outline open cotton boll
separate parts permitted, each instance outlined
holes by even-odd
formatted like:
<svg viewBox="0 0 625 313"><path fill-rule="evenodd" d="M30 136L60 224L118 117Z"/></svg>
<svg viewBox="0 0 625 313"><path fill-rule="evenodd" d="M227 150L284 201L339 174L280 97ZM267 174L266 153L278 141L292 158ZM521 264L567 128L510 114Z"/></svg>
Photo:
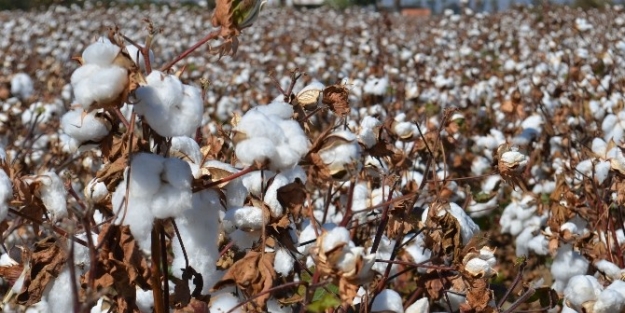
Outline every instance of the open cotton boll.
<svg viewBox="0 0 625 313"><path fill-rule="evenodd" d="M596 300L603 289L595 277L587 275L576 275L569 280L564 292L564 296L567 303L571 308L581 311L583 302Z"/></svg>
<svg viewBox="0 0 625 313"><path fill-rule="evenodd" d="M91 44L83 51L82 56L83 62L87 64L93 64L101 66L107 66L112 64L114 60L118 55L121 50L119 46L113 44L106 38L100 37L97 41Z"/></svg>
<svg viewBox="0 0 625 313"><path fill-rule="evenodd" d="M458 222L460 226L461 230L461 234L462 240L465 245L469 242L474 235L480 231L479 227L463 209L457 204L453 202L450 202L447 212L453 216ZM429 207L423 212L422 221L426 220L428 215ZM439 212L439 214L446 214L443 212Z"/></svg>
<svg viewBox="0 0 625 313"><path fill-rule="evenodd" d="M289 275L293 269L295 260L287 250L282 248L277 248L276 255L274 259L274 264L273 264L275 271L285 277Z"/></svg>
<svg viewBox="0 0 625 313"><path fill-rule="evenodd" d="M125 47L129 55L135 64L139 66L141 70L145 70L145 59L143 55L136 46L132 45L133 44L129 44L125 46ZM148 54L149 56L149 60L151 65L153 65L155 61L154 54L152 49L150 49Z"/></svg>
<svg viewBox="0 0 625 313"><path fill-rule="evenodd" d="M222 293L211 297L211 302L209 308L211 313L225 313L229 312L234 313L244 313L243 307L240 307L235 310L231 311L234 307L238 305L240 300L235 296L230 293Z"/></svg>
<svg viewBox="0 0 625 313"><path fill-rule="evenodd" d="M420 233L412 239L408 244L404 246L404 250L409 254L412 259L414 263L420 264L430 259L432 254L431 250L427 248L424 241L424 237L423 233ZM427 272L427 269L422 267L417 269L421 273ZM404 244L408 240L414 236L410 235L407 235L404 240Z"/></svg>
<svg viewBox="0 0 625 313"><path fill-rule="evenodd" d="M363 88L363 92L366 94L369 94L381 96L385 94L387 90L389 83L387 77L382 77L384 78L371 78L367 80Z"/></svg>
<svg viewBox="0 0 625 313"><path fill-rule="evenodd" d="M33 82L29 75L25 73L16 73L11 79L11 94L17 97L22 100L24 100L28 98L34 94L34 87Z"/></svg>
<svg viewBox="0 0 625 313"><path fill-rule="evenodd" d="M163 172L160 177L162 183L153 200L152 205L153 215L158 218L163 219L177 216L192 207L192 193L191 186L192 174L189 165L185 162L176 158L166 158L164 162Z"/></svg>
<svg viewBox="0 0 625 313"><path fill-rule="evenodd" d="M102 67L92 64L87 64L77 69L72 75L71 80L71 84L74 92L75 102L81 105L85 111L90 111L92 107L98 107L112 102L117 99L126 87L128 80L127 70L118 66Z"/></svg>
<svg viewBox="0 0 625 313"><path fill-rule="evenodd" d="M180 136L171 138L170 155L174 155L178 157L182 157L188 164L191 170L192 174L194 178L199 178L202 174L200 170L201 163L203 157L199 146L197 142L193 139L189 137L183 136Z"/></svg>
<svg viewBox="0 0 625 313"><path fill-rule="evenodd" d="M0 222L2 222L6 217L8 213L8 203L11 199L13 195L12 187L12 183L5 171L0 169Z"/></svg>
<svg viewBox="0 0 625 313"><path fill-rule="evenodd" d="M74 305L73 297L76 296L72 291L71 277L69 268L66 265L56 278L51 281L43 295L48 305L50 312L73 312L73 303Z"/></svg>
<svg viewBox="0 0 625 313"><path fill-rule="evenodd" d="M344 130L335 132L327 138L336 137L338 141L329 142L327 146L322 147L318 154L322 160L328 167L330 171L330 174L334 175L339 173L348 169L349 165L360 160L361 152L360 145L358 144L356 135L348 131ZM360 169L361 163L356 167L356 171Z"/></svg>
<svg viewBox="0 0 625 313"><path fill-rule="evenodd" d="M112 208L117 217L114 223L118 225L122 222L122 217L126 217L123 220L124 224L129 226L130 230L138 245L146 253L151 250L151 231L154 217L150 208L150 201L148 197L131 197L125 201L126 185L126 181L122 181L117 187L112 197Z"/></svg>
<svg viewBox="0 0 625 313"><path fill-rule="evenodd" d="M405 313L402 305L403 302L401 297L398 293L393 290L389 289L385 289L378 294L373 301L371 308L371 312L384 312Z"/></svg>
<svg viewBox="0 0 625 313"><path fill-rule="evenodd" d="M586 274L589 264L589 262L581 255L577 252L573 250L571 244L566 244L561 246L560 246L551 267L551 272L555 281L552 288L558 292L562 292L572 276L581 275Z"/></svg>
<svg viewBox="0 0 625 313"><path fill-rule="evenodd" d="M430 311L429 300L427 297L423 297L416 301L405 310L405 313L429 313Z"/></svg>
<svg viewBox="0 0 625 313"><path fill-rule="evenodd" d="M175 221L180 233L180 237L185 247L189 263L198 273L202 275L203 283L202 294L207 294L220 277L216 273L215 262L219 259L218 240L220 229L219 212L222 207L220 201L219 195L216 191L209 189L193 194L192 201L193 205L192 209L183 212ZM185 266L186 262L184 253L180 244L179 240L172 240L174 259L172 263L172 272L175 277L182 278L182 270ZM189 282L189 287L192 291L195 288L192 282Z"/></svg>
<svg viewBox="0 0 625 313"><path fill-rule="evenodd" d="M603 313L622 312L625 307L625 298L622 294L615 290L607 289L600 293L593 307L593 313Z"/></svg>
<svg viewBox="0 0 625 313"><path fill-rule="evenodd" d="M291 118L294 112L291 105L282 101L274 101L266 105L260 105L253 108L249 111L256 111L268 116L274 116L278 118L283 120L287 120Z"/></svg>
<svg viewBox="0 0 625 313"><path fill-rule="evenodd" d="M239 207L231 208L227 210L225 215L224 220L232 223L235 227L245 231L253 231L262 229L268 221L270 217L264 217L263 214L262 209L256 207L250 206Z"/></svg>
<svg viewBox="0 0 625 313"><path fill-rule="evenodd" d="M138 101L135 105L135 109L138 114L143 116L152 128L160 135L164 137L187 136L192 137L202 122L203 104L200 90L196 87L187 85L183 85L177 77L173 75L167 75L158 71L153 71L146 77L147 85L141 87L136 90L136 96Z"/></svg>
<svg viewBox="0 0 625 313"><path fill-rule="evenodd" d="M344 245L348 245L351 241L350 236L350 232L344 227L335 227L326 233L323 238L323 242L321 247L322 251L326 252L330 251L339 246Z"/></svg>
<svg viewBox="0 0 625 313"><path fill-rule="evenodd" d="M136 295L135 302L140 312L145 313L152 313L153 311L154 302L154 298L152 290L147 290L137 289L136 291Z"/></svg>
<svg viewBox="0 0 625 313"><path fill-rule="evenodd" d="M596 268L607 276L614 280L619 280L625 277L625 270L622 269L613 263L603 259L595 262L593 264Z"/></svg>
<svg viewBox="0 0 625 313"><path fill-rule="evenodd" d="M66 192L63 181L55 172L46 172L36 178L41 184L40 192L42 201L48 212L52 221L57 221L67 216Z"/></svg>
<svg viewBox="0 0 625 313"><path fill-rule="evenodd" d="M111 128L110 122L102 117L98 117L98 113L94 111L87 113L82 110L81 109L68 111L61 119L61 127L64 133L68 135L80 143L91 141L92 142L98 142L108 134Z"/></svg>
<svg viewBox="0 0 625 313"><path fill-rule="evenodd" d="M308 255L310 248L314 245L317 235L315 229L316 225L314 223L310 223L305 227L299 235L298 240L299 244L297 248L299 253L302 255ZM330 231L338 226L333 223L327 223L321 226L322 230ZM302 244L308 241L308 244ZM321 230L318 231L321 233Z"/></svg>

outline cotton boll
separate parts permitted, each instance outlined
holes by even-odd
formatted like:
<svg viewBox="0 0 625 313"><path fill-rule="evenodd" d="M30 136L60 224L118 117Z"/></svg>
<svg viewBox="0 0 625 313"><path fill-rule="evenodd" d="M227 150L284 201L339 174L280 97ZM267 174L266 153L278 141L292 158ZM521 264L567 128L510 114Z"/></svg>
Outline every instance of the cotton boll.
<svg viewBox="0 0 625 313"><path fill-rule="evenodd" d="M569 281L570 278L578 275L582 275L586 273L588 268L589 262L581 255L577 252L573 251L571 245L568 244L560 246L551 267L552 276L556 280L552 288L558 292L562 292Z"/></svg>
<svg viewBox="0 0 625 313"><path fill-rule="evenodd" d="M149 313L153 312L154 301L153 292L152 290L147 290L137 289L136 291L136 295L135 302L140 312L145 313Z"/></svg>
<svg viewBox="0 0 625 313"><path fill-rule="evenodd" d="M12 185L11 181L5 171L0 169L0 222L2 222L6 217L8 213L8 204L12 197L13 196Z"/></svg>
<svg viewBox="0 0 625 313"><path fill-rule="evenodd" d="M64 267L56 278L52 280L44 292L44 296L51 312L73 312L73 297L75 296L71 289L71 279L70 270L66 267Z"/></svg>
<svg viewBox="0 0 625 313"><path fill-rule="evenodd" d="M371 312L388 312L403 313L402 298L398 293L393 290L389 289L385 289L378 294L373 301Z"/></svg>
<svg viewBox="0 0 625 313"><path fill-rule="evenodd" d="M238 143L235 148L235 153L238 158L244 165L248 166L253 164L257 161L262 163L263 162L277 158L278 152L273 141L267 138L263 137L257 137L259 138L249 139Z"/></svg>
<svg viewBox="0 0 625 313"><path fill-rule="evenodd" d="M601 313L622 312L625 307L625 298L620 292L613 290L607 289L600 293L593 307L595 313Z"/></svg>
<svg viewBox="0 0 625 313"><path fill-rule="evenodd" d="M121 224L123 218L124 225L128 225L132 234L140 248L145 252L149 252L151 249L151 233L154 217L150 208L150 202L147 198L131 197L129 199L125 199L126 189L126 182L122 181L117 187L112 197L112 203L113 211L117 217L114 223L118 225Z"/></svg>
<svg viewBox="0 0 625 313"><path fill-rule="evenodd" d="M194 178L199 178L202 173L200 170L201 163L203 157L199 146L197 142L193 139L189 137L180 136L176 137L172 137L171 141L170 152L171 155L175 155L184 159L188 164L191 170L192 174Z"/></svg>
<svg viewBox="0 0 625 313"><path fill-rule="evenodd" d="M572 308L581 311L583 302L596 300L603 289L595 277L587 275L578 275L572 277L564 290L564 295L568 305Z"/></svg>
<svg viewBox="0 0 625 313"><path fill-rule="evenodd" d="M71 81L76 103L81 104L84 110L89 111L94 107L102 106L112 102L119 97L128 83L127 70L123 68L115 66L105 67L99 67L96 65L90 65L88 64L79 68L72 74Z"/></svg>
<svg viewBox="0 0 625 313"><path fill-rule="evenodd" d="M276 299L271 298L267 303L267 311L270 313L289 313L293 312L293 309L291 305L283 305L279 303Z"/></svg>
<svg viewBox="0 0 625 313"><path fill-rule="evenodd" d="M275 271L285 277L289 275L293 269L295 260L287 250L282 248L278 248L274 260L274 267Z"/></svg>
<svg viewBox="0 0 625 313"><path fill-rule="evenodd" d="M119 46L112 44L108 39L101 37L96 42L91 44L83 51L82 56L83 62L87 64L93 64L101 66L106 66L111 65L121 50Z"/></svg>
<svg viewBox="0 0 625 313"><path fill-rule="evenodd" d="M185 211L175 219L180 235L186 250L189 263L198 273L202 275L203 283L202 294L207 294L220 277L216 273L215 263L219 257L218 240L220 229L220 222L218 217L221 206L219 195L216 191L208 189L193 194L192 202L193 206L192 209ZM179 240L172 240L174 258L172 265L172 272L175 277L182 278L182 270L185 266L186 262ZM188 282L191 290L195 288L192 282Z"/></svg>
<svg viewBox="0 0 625 313"><path fill-rule="evenodd" d="M22 100L26 99L33 95L34 91L34 87L32 79L25 73L16 73L11 79L11 94L12 94Z"/></svg>
<svg viewBox="0 0 625 313"><path fill-rule="evenodd" d="M422 298L421 298L415 302L407 308L406 307L405 313L428 313L430 312L429 299L426 297Z"/></svg>
<svg viewBox="0 0 625 313"><path fill-rule="evenodd" d="M36 179L41 183L41 187L40 191L41 195L41 199L49 214L52 221L57 221L67 216L66 193L63 181L55 172L45 172Z"/></svg>
<svg viewBox="0 0 625 313"><path fill-rule="evenodd" d="M349 244L351 240L349 231L344 227L336 227L324 234L322 246L321 247L322 251L326 252L330 251L339 246Z"/></svg>
<svg viewBox="0 0 625 313"><path fill-rule="evenodd" d="M154 216L161 219L178 216L181 213L191 208L192 205L191 200L192 199L191 188L192 173L188 164L180 159L172 158L166 158L163 163L164 167L161 177L162 184L154 197L152 204L152 211Z"/></svg>
<svg viewBox="0 0 625 313"><path fill-rule="evenodd" d="M133 62L141 68L141 70L145 70L145 59L143 55L136 46L130 44L125 46L126 49ZM153 65L155 61L154 54L152 49L150 49L148 54L149 56L149 60L151 65Z"/></svg>
<svg viewBox="0 0 625 313"><path fill-rule="evenodd" d="M594 262L594 264L593 264L596 268L607 276L614 280L620 280L623 276L624 278L625 270L620 269L617 265L606 260L601 260Z"/></svg>
<svg viewBox="0 0 625 313"><path fill-rule="evenodd" d="M224 313L228 312L235 313L242 313L244 312L242 307L238 308L233 311L230 310L239 304L239 299L233 295L229 293L222 293L224 294L219 294L215 296L211 297L211 302L209 308L211 313Z"/></svg>
<svg viewBox="0 0 625 313"><path fill-rule="evenodd" d="M479 227L465 212L460 206L453 202L449 202L450 208L449 213L459 222L461 230L461 236L464 244L466 245L474 235L480 231Z"/></svg>
<svg viewBox="0 0 625 313"><path fill-rule="evenodd" d="M226 213L224 220L227 220L231 222L238 228L242 230L249 231L253 231L262 229L268 221L270 219L268 217L264 217L263 214L262 209L256 207L250 206L244 206L242 207L230 208Z"/></svg>
<svg viewBox="0 0 625 313"><path fill-rule="evenodd" d="M63 115L61 119L61 127L64 133L70 136L80 143L87 142L87 141L98 142L108 134L111 128L111 124L106 119L99 117L96 111L88 113L81 110L72 110Z"/></svg>
<svg viewBox="0 0 625 313"><path fill-rule="evenodd" d="M410 241L411 242L404 247L405 251L409 254L412 259L414 263L420 264L430 259L431 257L431 250L427 249L425 245L424 239L424 235L420 232L415 238ZM427 268L418 268L418 272L422 273L426 272ZM406 236L404 242L410 238L413 236Z"/></svg>
<svg viewBox="0 0 625 313"><path fill-rule="evenodd" d="M149 198L156 194L162 184L160 176L164 169L164 158L157 155L145 153L140 153L132 156L132 161L131 165L132 169L130 176L130 183L129 187L130 191L130 196L134 198Z"/></svg>
<svg viewBox="0 0 625 313"><path fill-rule="evenodd" d="M303 255L307 255L310 249L313 245L317 237L315 229L316 225L314 223L310 223L303 229L299 236L298 241L299 245L297 249L299 253ZM322 225L322 229L327 230L325 231L330 231L338 226L333 223L327 223ZM302 244L306 242L310 242L305 245ZM318 231L321 232L321 230Z"/></svg>
<svg viewBox="0 0 625 313"><path fill-rule="evenodd" d="M203 104L200 91L197 87L183 85L177 77L172 75L167 75L158 71L152 71L146 79L148 84L137 89L136 94L138 101L135 105L135 109L138 114L142 115L154 130L160 135L164 137L187 136L194 136L196 129L200 126L203 110Z"/></svg>
<svg viewBox="0 0 625 313"><path fill-rule="evenodd" d="M291 118L294 112L292 106L282 101L274 101L269 104L262 106L257 106L251 109L260 112L265 115L270 116L275 116L282 120L286 120Z"/></svg>

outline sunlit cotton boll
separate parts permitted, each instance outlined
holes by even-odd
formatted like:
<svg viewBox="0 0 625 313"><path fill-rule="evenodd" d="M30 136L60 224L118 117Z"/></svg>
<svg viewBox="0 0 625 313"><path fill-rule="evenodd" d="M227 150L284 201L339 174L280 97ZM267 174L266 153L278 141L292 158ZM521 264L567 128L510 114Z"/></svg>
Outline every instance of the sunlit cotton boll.
<svg viewBox="0 0 625 313"><path fill-rule="evenodd" d="M565 300L569 307L573 308L581 312L582 310L582 304L587 301L595 301L603 289L595 277L587 275L578 275L571 278L564 290Z"/></svg>
<svg viewBox="0 0 625 313"><path fill-rule="evenodd" d="M11 80L11 94L12 94L22 100L29 98L34 92L34 88L32 79L25 73L18 73L13 76Z"/></svg>
<svg viewBox="0 0 625 313"><path fill-rule="evenodd" d="M166 158L156 155L144 153L140 153L133 156L131 165L130 178L126 177L117 187L112 198L113 211L117 214L116 223L120 223L125 214L124 224L130 226L131 232L142 250L150 251L150 232L152 228L152 222L155 217L161 219L178 216L192 206L191 180L192 178L191 171L187 163L179 159L171 158ZM127 185L129 197L124 201Z"/></svg>
<svg viewBox="0 0 625 313"><path fill-rule="evenodd" d="M8 203L11 198L13 193L12 190L12 184L10 179L4 170L0 170L0 222L4 220L8 213Z"/></svg>
<svg viewBox="0 0 625 313"><path fill-rule="evenodd" d="M247 166L257 162L263 163L268 162L271 170L285 170L294 167L304 155L308 152L309 144L308 140L300 126L296 121L290 119L293 111L291 107L285 103L275 101L268 105L256 107L248 111L241 119L236 127L234 140L236 144L235 153L240 162Z"/></svg>
<svg viewBox="0 0 625 313"><path fill-rule="evenodd" d="M389 289L385 289L376 296L374 300L371 308L371 312L384 312L405 313L402 305L403 302L401 297L398 293L393 290Z"/></svg>
<svg viewBox="0 0 625 313"><path fill-rule="evenodd" d="M112 63L122 49L106 39L101 38L96 42L87 47L82 55L83 65L74 71L71 77L71 84L74 94L75 102L81 105L86 111L107 105L115 101L122 93L126 87L128 82L128 71L124 68Z"/></svg>
<svg viewBox="0 0 625 313"><path fill-rule="evenodd" d="M200 90L196 87L183 84L175 75L168 75L158 71L154 71L146 77L147 85L141 87L136 90L136 96L138 100L135 106L135 110L139 115L143 116L153 130L163 137L185 136L192 137L201 123L203 110L203 103Z"/></svg>
<svg viewBox="0 0 625 313"><path fill-rule="evenodd" d="M63 115L61 122L61 127L64 133L76 140L80 144L87 142L97 142L106 136L109 132L111 128L110 122L103 117L102 117L95 111L87 113L79 109L70 111Z"/></svg>
<svg viewBox="0 0 625 313"><path fill-rule="evenodd" d="M344 130L342 131L338 131L330 135L326 140L326 142L319 151L319 155L321 159L328 168L331 175L336 176L342 176L340 178L345 178L350 175L341 175L341 173L347 174L350 170L359 171L361 166L360 160L361 152L360 146L358 143L356 135L349 131Z"/></svg>

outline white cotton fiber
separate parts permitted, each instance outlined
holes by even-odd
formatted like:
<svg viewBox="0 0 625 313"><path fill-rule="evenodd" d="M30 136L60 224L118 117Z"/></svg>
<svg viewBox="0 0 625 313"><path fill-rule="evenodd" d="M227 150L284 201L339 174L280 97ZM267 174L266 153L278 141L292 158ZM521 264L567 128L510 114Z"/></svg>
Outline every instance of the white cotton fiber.
<svg viewBox="0 0 625 313"><path fill-rule="evenodd" d="M305 227L299 235L298 240L299 245L298 246L298 252L303 255L307 255L310 249L314 244L317 237L315 229L317 227L314 223L310 223ZM333 223L326 223L320 228L330 231L338 226ZM321 230L318 230L320 234L321 234Z"/></svg>
<svg viewBox="0 0 625 313"><path fill-rule="evenodd" d="M104 104L109 103L118 98L128 83L127 70L118 66L100 67L97 65L91 65L87 64L79 68L72 74L71 81L74 93L76 103L82 105L83 109L89 111L94 104Z"/></svg>
<svg viewBox="0 0 625 313"><path fill-rule="evenodd" d="M185 162L176 158L168 158L164 160L164 172L160 175L162 184L154 197L152 204L152 210L155 217L163 219L177 216L183 212L191 208L192 204L191 201L192 197L191 190L191 186L192 174L189 165Z"/></svg>
<svg viewBox="0 0 625 313"><path fill-rule="evenodd" d="M583 302L596 300L603 289L595 277L587 275L578 275L571 277L564 291L564 296L571 308L581 310Z"/></svg>
<svg viewBox="0 0 625 313"><path fill-rule="evenodd" d="M350 232L344 227L336 227L326 233L324 236L322 247L321 247L323 251L328 252L341 245L345 245L349 244L351 240L350 237Z"/></svg>
<svg viewBox="0 0 625 313"><path fill-rule="evenodd" d="M593 307L594 310L593 313L603 313L622 312L625 307L625 298L622 294L615 290L607 289L600 293Z"/></svg>
<svg viewBox="0 0 625 313"><path fill-rule="evenodd" d="M4 170L0 169L0 223L6 218L9 209L8 206L9 201L12 199L13 193L12 188L12 184L10 179Z"/></svg>
<svg viewBox="0 0 625 313"><path fill-rule="evenodd" d="M411 305L407 308L406 307L405 313L429 313L430 311L429 300L427 297L423 297L418 300Z"/></svg>
<svg viewBox="0 0 625 313"><path fill-rule="evenodd" d="M371 308L371 312L385 312L404 313L402 304L403 302L401 297L398 293L393 290L389 289L385 289L378 294L373 301Z"/></svg>
<svg viewBox="0 0 625 313"><path fill-rule="evenodd" d="M112 63L119 53L121 49L120 47L113 44L107 38L101 37L95 42L91 44L84 50L82 54L83 62L87 64L93 64L101 66L106 66L112 64Z"/></svg>
<svg viewBox="0 0 625 313"><path fill-rule="evenodd" d="M269 217L264 218L262 210L259 208L251 206L245 206L241 207L229 208L223 220L227 220L233 223L238 229L249 231L262 229L268 221Z"/></svg>
<svg viewBox="0 0 625 313"><path fill-rule="evenodd" d="M137 89L136 94L138 101L135 105L135 109L138 114L142 115L151 127L160 135L164 137L187 136L192 137L195 133L196 129L200 126L203 112L203 103L200 91L197 87L182 84L176 76L168 75L158 71L153 71L147 76L146 80L148 84Z"/></svg>
<svg viewBox="0 0 625 313"><path fill-rule="evenodd" d="M153 291L151 290L147 290L137 289L136 292L136 299L135 303L136 303L139 310L143 313L152 313L153 311L154 302Z"/></svg>
<svg viewBox="0 0 625 313"><path fill-rule="evenodd" d="M569 281L570 278L578 275L582 275L586 273L589 265L589 262L581 255L577 252L572 250L571 244L561 245L551 266L551 271L552 275L555 280L553 287L557 292L562 292Z"/></svg>
<svg viewBox="0 0 625 313"><path fill-rule="evenodd" d="M32 79L25 73L17 73L12 77L11 82L11 94L12 94L22 100L26 99L33 95L34 91L34 87Z"/></svg>
<svg viewBox="0 0 625 313"><path fill-rule="evenodd" d="M143 55L139 50L138 48L131 44L125 46L126 49L133 62L141 68L141 70L145 70L145 59ZM153 67L154 65L155 60L153 51L150 49L148 54L151 66Z"/></svg>
<svg viewBox="0 0 625 313"><path fill-rule="evenodd" d="M36 178L41 184L40 195L41 193L41 199L48 212L52 221L57 221L67 216L66 192L63 181L55 172L46 172Z"/></svg>
<svg viewBox="0 0 625 313"><path fill-rule="evenodd" d="M234 307L238 305L240 300L235 296L229 293L224 293L211 297L211 302L209 308L211 313L224 313L228 312L235 313L244 313L242 307L238 308L235 310L231 311Z"/></svg>
<svg viewBox="0 0 625 313"><path fill-rule="evenodd" d="M459 222L461 230L461 236L464 244L466 245L476 233L478 233L480 230L479 226L471 219L460 206L453 202L450 202L450 209L449 213Z"/></svg>
<svg viewBox="0 0 625 313"><path fill-rule="evenodd" d="M132 234L140 248L145 252L149 252L151 248L151 239L150 234L152 227L154 217L149 206L149 199L132 197L124 201L126 190L126 182L122 181L117 187L112 197L112 203L113 211L117 217L114 223L118 224L122 222L122 217L124 225L128 225Z"/></svg>
<svg viewBox="0 0 625 313"><path fill-rule="evenodd" d="M66 265L56 278L51 281L44 292L44 296L48 305L50 312L73 312L73 300L74 294L71 289L71 278L70 271Z"/></svg>
<svg viewBox="0 0 625 313"><path fill-rule="evenodd" d="M108 121L101 118L96 117L96 111L87 113L80 109L78 110L72 110L63 115L61 119L61 127L62 131L80 143L90 141L97 142L103 138L109 133L111 126Z"/></svg>
<svg viewBox="0 0 625 313"><path fill-rule="evenodd" d="M220 234L219 212L222 207L220 203L220 198L216 191L209 189L193 194L193 208L184 212L183 214L175 219L180 235L188 256L190 266L195 270L202 275L204 285L201 293L206 295L220 277L216 273L215 263L219 257L218 242L219 232ZM182 278L182 270L185 266L185 258L178 238L174 238L172 242L174 257L172 264L172 272L175 277ZM194 290L195 287L191 281L189 285L190 290Z"/></svg>
<svg viewBox="0 0 625 313"><path fill-rule="evenodd" d="M295 260L294 259L289 252L289 251L283 248L277 248L274 260L274 267L275 271L285 277L289 275L293 269Z"/></svg>

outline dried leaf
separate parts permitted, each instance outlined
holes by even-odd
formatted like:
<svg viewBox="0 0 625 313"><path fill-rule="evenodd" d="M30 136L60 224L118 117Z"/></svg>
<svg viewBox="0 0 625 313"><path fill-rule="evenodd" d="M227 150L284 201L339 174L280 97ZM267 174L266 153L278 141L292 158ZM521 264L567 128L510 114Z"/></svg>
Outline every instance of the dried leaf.
<svg viewBox="0 0 625 313"><path fill-rule="evenodd" d="M342 118L348 115L350 111L349 100L349 92L347 88L343 85L339 84L335 84L327 87L324 89L323 94L322 103L329 106L330 110Z"/></svg>
<svg viewBox="0 0 625 313"><path fill-rule="evenodd" d="M250 251L244 257L233 264L229 269L221 280L215 284L213 290L218 290L233 284L243 291L248 297L258 294L271 288L277 276L273 267L273 262L275 257L275 253L263 253L254 251ZM271 294L267 293L254 299L253 303L264 310Z"/></svg>
<svg viewBox="0 0 625 313"><path fill-rule="evenodd" d="M29 306L39 302L44 291L47 286L52 280L58 276L61 270L66 263L67 257L67 251L63 248L61 248L55 238L49 237L36 243L31 254L30 264L25 277L24 288L17 298L17 302L22 305Z"/></svg>
<svg viewBox="0 0 625 313"><path fill-rule="evenodd" d="M300 217L301 209L307 197L307 195L304 184L302 182L299 178L296 178L294 182L288 184L278 188L277 193L277 199L282 206L287 209L290 214L297 220Z"/></svg>

